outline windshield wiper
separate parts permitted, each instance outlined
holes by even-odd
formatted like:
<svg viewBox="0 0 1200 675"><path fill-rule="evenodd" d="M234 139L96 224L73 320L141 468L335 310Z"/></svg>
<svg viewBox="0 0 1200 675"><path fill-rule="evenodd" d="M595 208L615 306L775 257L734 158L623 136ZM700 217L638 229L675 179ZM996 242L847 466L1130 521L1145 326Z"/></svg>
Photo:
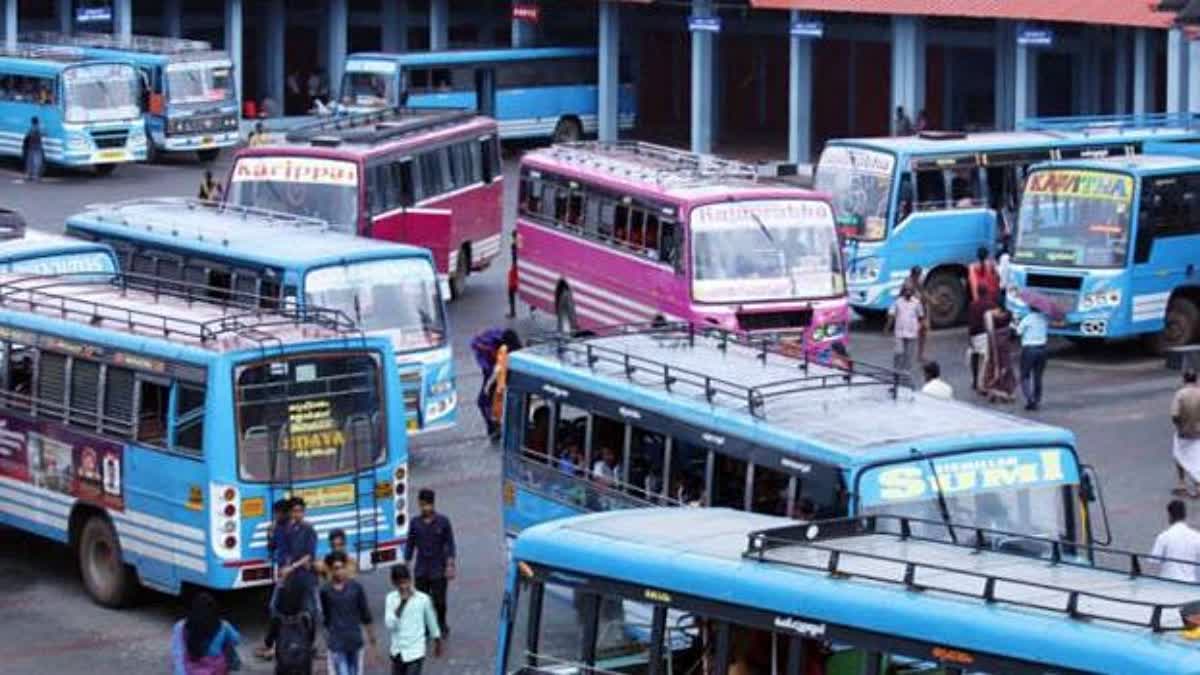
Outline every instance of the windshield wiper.
<svg viewBox="0 0 1200 675"><path fill-rule="evenodd" d="M782 256L784 268L783 272L789 281L792 297L797 296L797 288L795 278L791 271L790 261L787 252L778 244L773 236L757 214L751 213L750 216L759 228L763 235L777 252Z"/></svg>
<svg viewBox="0 0 1200 675"><path fill-rule="evenodd" d="M919 458L924 459L928 464L933 477L937 491L938 503L941 516L943 521L946 526L952 542L957 543L957 536L951 521L948 505L940 480L936 467L932 459L921 453L916 447L912 447L910 452Z"/></svg>

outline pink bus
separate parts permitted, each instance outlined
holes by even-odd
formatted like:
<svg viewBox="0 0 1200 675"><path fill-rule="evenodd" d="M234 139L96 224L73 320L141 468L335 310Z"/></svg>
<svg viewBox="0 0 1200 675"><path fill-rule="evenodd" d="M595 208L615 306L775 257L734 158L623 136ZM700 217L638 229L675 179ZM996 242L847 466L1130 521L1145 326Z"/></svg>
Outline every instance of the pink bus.
<svg viewBox="0 0 1200 675"><path fill-rule="evenodd" d="M458 110L405 108L330 118L291 129L282 144L246 148L236 154L226 185L226 200L234 204L318 218L353 234L420 246L432 250L443 291L452 298L462 294L468 274L485 269L501 250L503 180L496 124L493 119Z"/></svg>
<svg viewBox="0 0 1200 675"><path fill-rule="evenodd" d="M663 319L802 340L811 356L827 359L833 344L846 338L849 313L840 251L830 204L826 196L760 177L756 166L639 142L601 143L589 142L557 145L525 154L521 166L517 224L519 297L533 308L555 313L560 332Z"/></svg>

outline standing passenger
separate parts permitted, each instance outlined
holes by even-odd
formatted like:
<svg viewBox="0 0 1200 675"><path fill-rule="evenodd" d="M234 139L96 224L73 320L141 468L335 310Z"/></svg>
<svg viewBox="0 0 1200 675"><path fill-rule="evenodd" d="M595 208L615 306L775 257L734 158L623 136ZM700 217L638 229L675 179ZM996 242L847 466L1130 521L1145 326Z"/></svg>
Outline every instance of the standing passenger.
<svg viewBox="0 0 1200 675"><path fill-rule="evenodd" d="M1160 560L1159 576L1190 583L1200 583L1200 534L1186 523L1186 507L1183 501L1177 499L1171 501L1167 507L1169 527L1156 537L1151 555Z"/></svg>
<svg viewBox="0 0 1200 675"><path fill-rule="evenodd" d="M1021 343L1020 376L1022 392L1026 400L1025 410L1032 411L1039 409L1042 396L1042 380L1047 361L1047 344L1048 326L1046 317L1039 308L1031 304L1029 312L1018 323L1017 330Z"/></svg>
<svg viewBox="0 0 1200 675"><path fill-rule="evenodd" d="M422 516L412 522L404 554L405 563L411 563L416 556L415 575L416 588L432 597L441 634L447 638L450 631L446 617L448 581L456 577L456 548L452 525L447 517L435 511L435 494L432 489L424 488L419 491L418 500Z"/></svg>
<svg viewBox="0 0 1200 675"><path fill-rule="evenodd" d="M375 650L376 642L372 627L372 619L365 593L360 585L351 578L349 559L343 551L335 551L326 557L325 565L331 576L331 581L321 590L321 602L327 636L326 640L330 675L361 675L364 671L364 643L362 635L365 630L371 649Z"/></svg>
<svg viewBox="0 0 1200 675"><path fill-rule="evenodd" d="M205 591L196 595L186 618L177 622L172 630L172 641L173 675L207 674L223 675L241 662L237 660L236 647L240 640L239 632L230 624L220 618L214 597Z"/></svg>
<svg viewBox="0 0 1200 675"><path fill-rule="evenodd" d="M385 623L390 635L390 651L393 675L421 675L426 652L426 641L431 638L434 642L434 658L442 656L442 634L429 597L423 592L414 588L409 570L402 564L391 569L391 580L395 590L387 595L385 603Z"/></svg>
<svg viewBox="0 0 1200 675"><path fill-rule="evenodd" d="M30 126L23 140L22 151L25 163L26 180L32 182L39 182L42 176L44 159L43 140L39 119L36 115L30 119Z"/></svg>
<svg viewBox="0 0 1200 675"><path fill-rule="evenodd" d="M1171 403L1170 415L1174 428L1173 454L1175 461L1178 480L1177 487L1172 491L1178 495L1188 495L1194 498L1200 497L1200 482L1195 479L1200 473L1200 388L1197 384L1197 372L1189 369L1183 373L1183 385L1176 393ZM1189 495L1186 480L1189 475L1192 479L1193 488Z"/></svg>
<svg viewBox="0 0 1200 675"><path fill-rule="evenodd" d="M922 305L915 297L912 287L906 283L901 287L901 294L890 308L884 330L885 335L894 329L894 344L893 367L898 371L905 382L912 383L911 371L924 313Z"/></svg>

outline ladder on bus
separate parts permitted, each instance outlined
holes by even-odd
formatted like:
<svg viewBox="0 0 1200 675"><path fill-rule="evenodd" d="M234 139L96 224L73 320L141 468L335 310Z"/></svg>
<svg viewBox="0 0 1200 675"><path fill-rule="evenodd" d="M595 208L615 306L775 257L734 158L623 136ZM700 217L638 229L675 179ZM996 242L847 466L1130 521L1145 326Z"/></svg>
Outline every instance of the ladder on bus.
<svg viewBox="0 0 1200 675"><path fill-rule="evenodd" d="M379 532L380 513L376 472L376 448L379 442L378 414L365 418L366 436L365 443L361 437L362 418L348 420L346 425L353 458L354 542L352 552L361 570L365 551L370 568L374 570L374 553L378 550L380 541ZM363 465L364 447L367 454L365 469Z"/></svg>

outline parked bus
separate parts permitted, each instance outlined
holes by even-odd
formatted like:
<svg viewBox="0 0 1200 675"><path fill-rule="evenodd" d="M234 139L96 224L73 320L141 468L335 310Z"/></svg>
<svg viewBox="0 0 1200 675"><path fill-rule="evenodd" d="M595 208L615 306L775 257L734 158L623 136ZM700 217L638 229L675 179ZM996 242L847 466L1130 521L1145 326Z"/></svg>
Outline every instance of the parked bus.
<svg viewBox="0 0 1200 675"><path fill-rule="evenodd" d="M86 242L60 235L26 229L23 220L14 212L0 209L0 272L39 275L70 274L93 272L110 275L119 269L113 250L105 244Z"/></svg>
<svg viewBox="0 0 1200 675"><path fill-rule="evenodd" d="M1145 141L1199 138L1200 130L1189 127L1191 119L1159 115L1099 120L1060 121L1024 131L976 133L926 132L910 137L830 140L817 162L815 188L832 195L840 230L846 240L851 305L862 314L881 314L890 307L912 267L921 266L930 303L930 319L935 327L956 324L968 305L966 269L981 247L993 252L1009 238L1028 166L1042 161L1140 154Z"/></svg>
<svg viewBox="0 0 1200 675"><path fill-rule="evenodd" d="M26 160L23 141L35 116L39 121L43 139L42 162L67 167L91 167L97 174L108 175L118 164L144 160L147 152L145 130L139 106L140 79L134 66L121 61L91 59L78 50L48 47L22 46L14 51L0 51L0 154Z"/></svg>
<svg viewBox="0 0 1200 675"><path fill-rule="evenodd" d="M980 549L973 540L989 532L971 528L969 541L959 543L894 533L903 519L880 517L799 525L787 519L721 509L652 509L577 517L533 528L519 536L508 571L498 634L496 675L571 673L662 675L729 673L861 675L951 675L995 673L1009 675L1148 673L1190 675L1199 673L1200 648L1180 617L1200 596L1195 585L1142 574L1150 556L1114 551L1124 565L1105 568L1062 562L1047 566L1012 553Z"/></svg>
<svg viewBox="0 0 1200 675"><path fill-rule="evenodd" d="M726 333L671 325L586 338L560 338L511 354L504 414L503 524L509 538L538 523L590 511L665 505L721 506L774 515L811 518L880 513L969 522L988 517L1000 529L1026 532L1077 545L1110 539L1102 503L1094 509L1097 489L1091 468L1080 465L1071 431L960 402L937 399L899 386L900 374L857 361L844 370L778 352L764 342L745 343Z"/></svg>
<svg viewBox="0 0 1200 675"><path fill-rule="evenodd" d="M125 41L120 36L106 33L72 33L37 32L23 35L23 40L52 45L69 45L80 49L91 58L117 60L131 63L141 71L148 157L152 162L160 152L195 152L201 161L208 162L217 158L221 148L235 146L240 140L238 101L233 63L227 53L213 49L208 42L165 37L136 35Z"/></svg>
<svg viewBox="0 0 1200 675"><path fill-rule="evenodd" d="M803 341L811 353L827 359L833 343L846 340L849 315L841 258L831 208L825 197L778 182L759 178L758 167L641 142L565 144L528 153L522 158L517 223L519 296L532 307L555 314L561 332L664 318L742 331L779 333Z"/></svg>
<svg viewBox="0 0 1200 675"><path fill-rule="evenodd" d="M268 310L206 300L204 287L163 286L138 291L139 280L122 275L28 276L0 273L0 424L0 523L67 544L77 552L84 588L101 605L120 606L139 584L177 595L185 583L219 590L270 585L274 579L266 545L273 503L289 494L305 498L324 554L330 528L343 528L360 567L394 564L406 534L407 451L402 398L390 341L364 336L344 314L314 306Z"/></svg>
<svg viewBox="0 0 1200 675"><path fill-rule="evenodd" d="M432 250L445 295L457 297L464 291L468 274L486 269L501 250L503 180L495 122L463 111L400 109L328 119L289 130L286 144L246 148L237 153L225 192L228 203L319 218L344 232L415 245Z"/></svg>
<svg viewBox="0 0 1200 675"><path fill-rule="evenodd" d="M189 200L160 198L96 206L67 220L67 233L114 247L124 270L166 281L183 281L209 287L219 296L233 290L263 301L268 309L282 305L320 305L349 315L366 333L392 339L402 385L409 433L450 427L458 417L454 367L443 303L431 257L427 250L339 233L322 222L289 215L229 205L215 205Z"/></svg>
<svg viewBox="0 0 1200 675"><path fill-rule="evenodd" d="M497 120L501 139L552 138L555 142L578 141L583 134L595 133L598 125L597 49L583 47L546 47L517 49L460 50L401 53L359 53L348 55L336 111L341 112L360 112L403 106L471 109ZM622 71L618 93L618 128L631 130L636 120L636 92L630 76Z"/></svg>
<svg viewBox="0 0 1200 675"><path fill-rule="evenodd" d="M1029 175L1019 213L1008 300L1018 315L1027 311L1023 291L1032 291L1058 308L1049 328L1052 334L1099 340L1144 336L1155 351L1187 344L1200 337L1200 284L1195 271L1200 259L1200 158L1149 154L1136 157L1058 162L1035 166ZM1187 150L1191 145L1171 150Z"/></svg>

